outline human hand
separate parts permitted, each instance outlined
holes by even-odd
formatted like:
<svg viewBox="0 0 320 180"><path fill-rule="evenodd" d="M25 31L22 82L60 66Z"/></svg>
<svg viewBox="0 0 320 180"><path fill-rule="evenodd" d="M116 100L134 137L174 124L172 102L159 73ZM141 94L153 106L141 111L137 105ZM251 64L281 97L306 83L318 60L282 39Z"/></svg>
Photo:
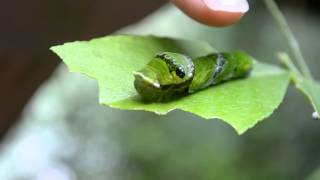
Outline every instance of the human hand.
<svg viewBox="0 0 320 180"><path fill-rule="evenodd" d="M200 22L210 26L219 26L217 27L227 26L235 23L239 21L245 13L249 10L249 6L247 0L171 0L174 4L180 8L181 10L194 19Z"/></svg>

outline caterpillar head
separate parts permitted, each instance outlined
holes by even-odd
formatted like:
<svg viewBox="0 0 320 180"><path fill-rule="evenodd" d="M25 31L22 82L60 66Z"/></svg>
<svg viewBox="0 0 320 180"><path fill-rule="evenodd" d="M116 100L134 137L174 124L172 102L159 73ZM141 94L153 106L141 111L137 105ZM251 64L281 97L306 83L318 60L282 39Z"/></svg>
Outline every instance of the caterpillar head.
<svg viewBox="0 0 320 180"><path fill-rule="evenodd" d="M176 53L167 52L163 52L158 54L142 69L138 71L134 72L134 85L137 91L140 95L145 101L165 101L175 97L185 92L192 80L194 75L194 66L191 58L185 55Z"/></svg>

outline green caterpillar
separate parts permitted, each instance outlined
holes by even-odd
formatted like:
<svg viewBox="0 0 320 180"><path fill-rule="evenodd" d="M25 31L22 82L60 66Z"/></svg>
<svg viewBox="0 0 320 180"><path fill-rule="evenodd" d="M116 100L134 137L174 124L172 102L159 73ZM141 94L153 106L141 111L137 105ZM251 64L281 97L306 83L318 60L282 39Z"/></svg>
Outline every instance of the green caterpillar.
<svg viewBox="0 0 320 180"><path fill-rule="evenodd" d="M226 53L215 53L200 57L194 58L193 59L185 55L177 53L167 52L163 52L158 54L142 69L133 73L135 78L134 83L135 88L142 98L144 100L150 102L156 102L167 101L172 99L189 93L193 93L209 86L218 84L229 80L246 77L251 71L253 64L253 58L244 52L238 51Z"/></svg>

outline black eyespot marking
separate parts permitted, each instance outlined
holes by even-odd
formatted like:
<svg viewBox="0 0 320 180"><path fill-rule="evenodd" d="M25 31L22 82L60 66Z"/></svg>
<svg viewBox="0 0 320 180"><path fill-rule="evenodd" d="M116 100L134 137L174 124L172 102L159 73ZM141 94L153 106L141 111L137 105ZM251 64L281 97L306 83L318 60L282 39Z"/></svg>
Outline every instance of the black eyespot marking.
<svg viewBox="0 0 320 180"><path fill-rule="evenodd" d="M183 68L182 67L178 67L175 72L176 72L176 75L181 78L184 78L185 77L185 73Z"/></svg>

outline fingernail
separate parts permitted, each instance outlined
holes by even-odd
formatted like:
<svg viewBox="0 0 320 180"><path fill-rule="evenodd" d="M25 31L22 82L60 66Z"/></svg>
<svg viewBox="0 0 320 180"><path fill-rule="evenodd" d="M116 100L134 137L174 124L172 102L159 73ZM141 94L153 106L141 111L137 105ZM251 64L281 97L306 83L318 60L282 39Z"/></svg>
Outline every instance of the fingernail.
<svg viewBox="0 0 320 180"><path fill-rule="evenodd" d="M244 13L248 11L249 9L249 5L247 1L248 0L203 0L204 3L211 9L215 11L219 11L234 12L239 12Z"/></svg>

